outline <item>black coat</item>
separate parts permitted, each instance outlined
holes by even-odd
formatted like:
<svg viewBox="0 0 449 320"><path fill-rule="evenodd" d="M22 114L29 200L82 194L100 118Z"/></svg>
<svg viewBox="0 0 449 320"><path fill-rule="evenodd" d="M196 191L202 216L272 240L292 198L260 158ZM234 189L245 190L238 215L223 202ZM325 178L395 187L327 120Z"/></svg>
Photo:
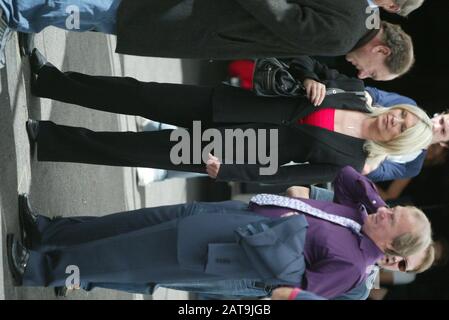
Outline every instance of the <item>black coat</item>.
<svg viewBox="0 0 449 320"><path fill-rule="evenodd" d="M275 175L259 175L259 165L229 165L223 164L219 172L218 179L231 181L277 183L290 183L307 184L331 181L341 167L349 165L361 172L366 160L366 154L363 148L365 140L352 137L310 125L297 125L297 121L320 108L331 108L364 112L369 112L364 95L364 82L355 78L350 78L306 56L295 58L291 70L300 81L309 78L323 82L331 91L320 106L316 107L305 97L287 98L283 97L269 98L256 96L251 92L223 85L215 89L213 101L213 109L214 123L261 123L279 126L279 144L278 153L279 165L284 165L292 161L299 164L294 165L282 166ZM332 93L332 88L338 89L336 93Z"/></svg>
<svg viewBox="0 0 449 320"><path fill-rule="evenodd" d="M294 57L300 55L311 55L334 56L343 55L351 51L368 31L365 24L368 17L366 12L367 4L365 0L123 0L118 10L117 23L117 52L125 54L180 58L223 59L270 57Z"/></svg>
<svg viewBox="0 0 449 320"><path fill-rule="evenodd" d="M266 145L271 155L278 155L276 164L272 160L273 168L281 166L275 175L260 175L259 170L264 162L258 159L251 164L229 164L237 162L225 161L220 170L218 180L277 183L314 183L331 181L340 168L349 165L360 171L364 165L366 157L363 148L364 140L308 125L298 125L296 121L317 109L305 97L285 98L256 97L252 92L237 88L222 85L215 88L172 84L161 84L140 82L131 78L90 76L72 72L62 73L54 67L47 66L41 69L34 93L41 96L104 111L143 116L158 121L189 128L194 120L201 120L202 125L219 129L226 140L226 129L277 129L278 141L267 139ZM38 160L43 161L60 161L122 166L148 167L184 171L204 172L204 165L196 162L174 164L170 155L177 142L170 139L171 131L167 130L152 132L95 132L81 128L63 126L41 121L39 126L38 147ZM325 82L332 88L345 90L328 95L320 107L327 107L368 112L364 98L360 93L364 91L363 81L356 79L350 79L313 61L307 57L300 57L297 62L305 77L315 78ZM245 144L233 144L234 148L242 146L247 155L255 156L255 146L259 146L260 139L266 139L257 135L257 142L245 148ZM229 154L225 146L224 160L229 160L238 153ZM192 147L192 155L200 156L201 148ZM290 166L282 166L292 161L302 164ZM199 140L193 131L191 142ZM205 147L209 141L201 141Z"/></svg>

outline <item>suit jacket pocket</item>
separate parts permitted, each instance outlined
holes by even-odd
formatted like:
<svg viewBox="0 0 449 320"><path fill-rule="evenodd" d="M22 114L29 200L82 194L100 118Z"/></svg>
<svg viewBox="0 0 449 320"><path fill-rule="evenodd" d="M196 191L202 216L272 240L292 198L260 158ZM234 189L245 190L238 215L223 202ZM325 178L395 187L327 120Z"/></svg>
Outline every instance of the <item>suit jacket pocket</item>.
<svg viewBox="0 0 449 320"><path fill-rule="evenodd" d="M247 257L239 245L235 243L210 243L208 246L207 262L205 268L205 273L221 276L225 278L241 279L243 278L254 279L258 279L258 273L255 271Z"/></svg>
<svg viewBox="0 0 449 320"><path fill-rule="evenodd" d="M306 232L308 224L304 216L300 215L278 220L271 223L262 223L266 227L259 227L260 223L253 223L256 227L236 230L236 235L239 243L254 268L262 279L268 283L297 285L301 282L305 269L305 264L303 254L303 250ZM247 232L248 230L254 231L258 233ZM261 238L267 237L265 241Z"/></svg>

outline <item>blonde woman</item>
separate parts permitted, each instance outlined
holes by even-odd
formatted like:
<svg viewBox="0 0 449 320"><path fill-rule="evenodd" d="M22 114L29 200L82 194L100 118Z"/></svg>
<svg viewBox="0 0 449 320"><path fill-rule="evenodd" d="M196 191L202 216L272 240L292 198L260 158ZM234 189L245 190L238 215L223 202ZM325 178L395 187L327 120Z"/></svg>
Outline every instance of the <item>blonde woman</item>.
<svg viewBox="0 0 449 320"><path fill-rule="evenodd" d="M409 105L399 105L386 109L371 107L364 94L365 88L361 80L344 76L317 63L309 57L303 57L303 74L297 75L304 84L305 95L293 98L279 97L270 98L257 96L251 92L229 86L205 87L174 84L146 83L130 78L91 76L73 72L63 73L46 61L36 50L30 60L35 78L32 82L32 92L36 95L103 111L146 117L153 120L186 128L189 135L187 161L175 164L171 156L174 147L179 145L179 140L171 141L172 130L133 133L127 132L96 132L85 129L58 125L48 121L28 121L27 128L31 140L37 144L38 160L156 168L207 173L218 180L275 183L314 183L331 181L340 168L349 165L361 171L367 166L375 167L389 154L406 154L426 148L432 140L431 121L422 109ZM215 129L219 136L225 137L229 130L248 130L254 132L255 141L248 143L244 140L227 151L224 141L221 149L213 151L219 158L213 156L203 159L210 141L192 129L193 121L201 121L201 129ZM243 161L237 162L236 155L240 149L244 151Z"/></svg>

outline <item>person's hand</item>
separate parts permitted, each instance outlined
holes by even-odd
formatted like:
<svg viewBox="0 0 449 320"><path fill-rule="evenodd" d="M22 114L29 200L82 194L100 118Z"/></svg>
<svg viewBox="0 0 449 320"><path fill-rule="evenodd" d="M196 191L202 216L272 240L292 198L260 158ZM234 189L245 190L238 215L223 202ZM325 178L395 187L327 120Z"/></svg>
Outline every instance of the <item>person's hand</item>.
<svg viewBox="0 0 449 320"><path fill-rule="evenodd" d="M315 106L319 106L323 101L326 95L326 86L322 83L319 82L312 79L308 79L304 80L303 84L306 90L306 93L308 98Z"/></svg>
<svg viewBox="0 0 449 320"><path fill-rule="evenodd" d="M287 287L280 287L273 290L272 293L271 299L274 300L287 300L294 289L295 288Z"/></svg>
<svg viewBox="0 0 449 320"><path fill-rule="evenodd" d="M208 176L215 179L217 176L220 169L221 164L218 158L214 156L211 154L209 154L209 158L206 164L206 169Z"/></svg>
<svg viewBox="0 0 449 320"><path fill-rule="evenodd" d="M385 157L382 161L377 164L372 164L372 165L365 163L364 168L362 170L362 175L367 175L377 169L381 163L381 162L385 160L386 159Z"/></svg>
<svg viewBox="0 0 449 320"><path fill-rule="evenodd" d="M301 186L293 186L289 188L286 191L287 196L292 197L296 197L308 199L310 198L310 188L305 187Z"/></svg>
<svg viewBox="0 0 449 320"><path fill-rule="evenodd" d="M363 174L361 175L367 175L373 171L372 165L371 167L369 164L365 164L363 168L361 173Z"/></svg>

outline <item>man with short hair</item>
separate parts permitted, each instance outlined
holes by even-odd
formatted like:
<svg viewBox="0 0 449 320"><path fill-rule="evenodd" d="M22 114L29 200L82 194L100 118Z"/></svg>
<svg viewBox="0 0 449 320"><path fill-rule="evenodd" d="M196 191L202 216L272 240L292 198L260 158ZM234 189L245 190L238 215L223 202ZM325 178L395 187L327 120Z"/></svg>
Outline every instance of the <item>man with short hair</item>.
<svg viewBox="0 0 449 320"><path fill-rule="evenodd" d="M364 300L368 298L371 290L374 286L374 283L379 276L379 272L385 270L395 272L422 273L427 270L432 266L435 256L433 243L424 250L411 255L408 258L386 255L376 263L377 266L373 266L365 282L338 297L334 298L336 300ZM324 298L313 293L296 288L284 287L273 290L272 299L277 300L323 300ZM286 191L288 196L309 199L311 194L311 190L305 187L295 186L290 188ZM320 198L321 201L328 201L332 202L332 199L325 200L324 198Z"/></svg>
<svg viewBox="0 0 449 320"><path fill-rule="evenodd" d="M365 44L349 52L346 56L346 60L352 64L358 71L357 77L361 79L371 78L378 81L387 81L392 80L408 72L414 64L413 44L411 39L399 26L383 21L380 30L375 37Z"/></svg>
<svg viewBox="0 0 449 320"><path fill-rule="evenodd" d="M414 64L413 45L410 37L395 25L389 24L382 22L383 30L374 38L370 38L368 33L366 38L361 40L357 46L343 58L332 58L324 55L315 57L319 60L347 75L356 76L361 79L370 78L379 81L386 81L394 79L408 72ZM423 4L424 0L368 0L369 6L374 9L379 7L389 12L401 15L406 16ZM356 69L356 73L349 67L347 62L351 63Z"/></svg>
<svg viewBox="0 0 449 320"><path fill-rule="evenodd" d="M379 29L366 34L353 49L343 56L337 57L331 57L323 55L319 55L313 56L317 61L348 76L356 76L360 79L364 79L371 78L377 81L389 81L401 76L408 72L412 67L415 62L413 44L411 37L403 31L401 26L382 21ZM295 57L289 63L290 68L295 68Z"/></svg>
<svg viewBox="0 0 449 320"><path fill-rule="evenodd" d="M8 236L8 256L11 270L17 282L32 286L62 286L66 278L66 264L81 266L81 286L122 285L126 288L133 285L144 285L149 282L166 283L189 282L194 285L208 285L213 294L227 294L237 291L244 296L266 296L273 287L291 284L331 299L354 288L365 280L367 268L383 257L386 252L399 256L407 256L426 248L431 240L431 226L424 214L415 208L404 207L386 208L371 182L350 167L344 167L334 182L340 205L308 200L299 201L291 198L268 195L255 197L249 206L241 202L201 203L143 209L138 212L75 220L63 218L51 220L43 216L33 216L32 211L20 206L23 221L28 221L26 235L34 235L29 251ZM250 287L241 287L244 279L250 279ZM242 237L236 248L235 239L236 233Z"/></svg>
<svg viewBox="0 0 449 320"><path fill-rule="evenodd" d="M365 36L375 34L379 26L378 12L366 0L347 0L343 1L327 0L312 1L306 0L190 0L171 1L159 0L148 1L126 0L83 0L79 1L71 0L52 2L41 0L28 1L24 0L0 0L0 6L3 10L3 18L11 28L21 32L36 33L48 26L54 26L72 31L96 31L117 35L117 52L134 55L179 58L226 59L269 57L291 57L299 55L313 55L334 56L343 55L356 48Z"/></svg>
<svg viewBox="0 0 449 320"><path fill-rule="evenodd" d="M389 81L401 76L408 72L412 67L415 61L412 38L404 32L400 26L383 21L380 29L376 32L368 34L349 52L345 56L337 57L315 56L314 58L321 63L346 75L357 77L361 79L371 78L377 81ZM295 68L296 59L294 57L289 63L292 73Z"/></svg>

